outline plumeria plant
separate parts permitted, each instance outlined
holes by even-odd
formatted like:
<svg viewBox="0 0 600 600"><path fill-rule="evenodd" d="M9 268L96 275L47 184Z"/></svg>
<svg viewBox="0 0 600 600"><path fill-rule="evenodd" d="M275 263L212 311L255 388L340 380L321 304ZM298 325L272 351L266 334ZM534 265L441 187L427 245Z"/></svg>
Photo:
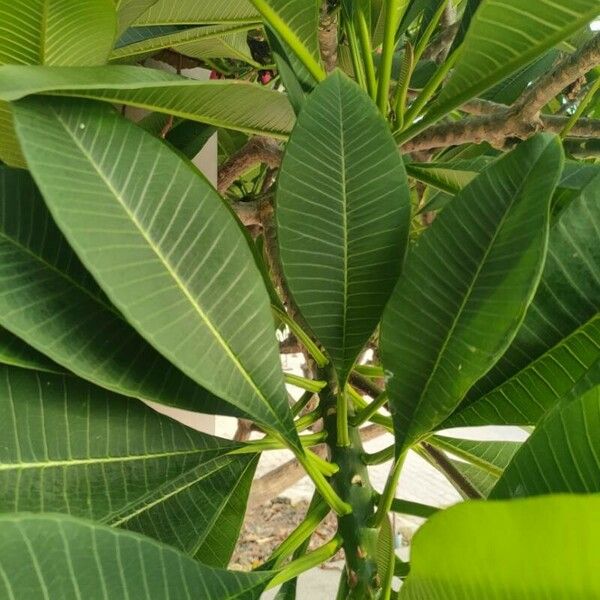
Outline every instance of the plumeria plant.
<svg viewBox="0 0 600 600"><path fill-rule="evenodd" d="M0 0L0 598L14 600L218 600L255 598L278 586L277 600L294 600L298 576L342 551L345 561L338 600L590 600L600 597L600 271L600 35L593 33L600 6L595 0ZM316 489L305 518L263 563L250 572L228 570L247 506L293 483L297 473L310 476ZM403 500L403 466L408 452L418 453L442 473L467 501L448 509ZM153 410L148 403L239 419L234 441L199 432ZM424 519L406 562L396 553L393 513ZM266 484L253 478L260 453L280 449L292 452L290 466ZM521 426L526 442L473 441L460 427ZM216 187L191 162L216 133L220 173ZM333 511L339 525L332 539L309 551L309 541L322 520ZM290 352L302 356L304 375L283 374L281 358ZM373 488L369 466L390 464L386 487ZM366 452L364 442L386 433L393 444L375 453ZM190 76L198 66L212 73L203 82Z"/></svg>

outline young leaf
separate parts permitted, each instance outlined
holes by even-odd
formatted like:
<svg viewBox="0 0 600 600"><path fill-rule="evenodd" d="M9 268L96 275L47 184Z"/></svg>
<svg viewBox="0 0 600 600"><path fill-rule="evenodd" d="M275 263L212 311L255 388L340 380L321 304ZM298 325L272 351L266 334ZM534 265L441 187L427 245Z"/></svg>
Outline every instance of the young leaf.
<svg viewBox="0 0 600 600"><path fill-rule="evenodd" d="M13 0L0 3L0 64L40 64L69 66L76 65L97 65L105 63L113 43L116 29L116 13L112 0L78 0L75 6L71 0ZM0 159L12 166L25 167L25 163L15 136L10 109L6 103L0 101Z"/></svg>
<svg viewBox="0 0 600 600"><path fill-rule="evenodd" d="M504 502L470 502L457 505L432 517L416 534L411 547L411 571L400 592L400 600L481 600L489 598L496 600L550 600L591 599L600 596L600 572L597 568L600 544L600 496L550 496L550 497Z"/></svg>
<svg viewBox="0 0 600 600"><path fill-rule="evenodd" d="M212 544L211 565L226 566L238 534L256 461L252 456L225 456L240 444L194 431L132 399L112 393L69 375L56 375L0 365L0 436L3 441L0 451L0 512L61 512L144 533L196 557L217 526L220 545ZM236 509L235 519L230 513L232 501Z"/></svg>
<svg viewBox="0 0 600 600"><path fill-rule="evenodd" d="M404 166L388 127L369 98L352 82L338 71L320 84L307 101L288 144L280 172L277 199L278 238L285 277L302 314L331 357L340 379L344 381L358 354L375 328L399 274L406 246L410 213L409 194Z"/></svg>
<svg viewBox="0 0 600 600"><path fill-rule="evenodd" d="M65 99L29 98L14 106L16 129L29 164L51 212L77 254L129 322L168 359L199 384L248 414L255 420L279 431L294 445L299 445L287 399L268 296L251 252L234 216L206 179L160 141L121 117L108 105Z"/></svg>
<svg viewBox="0 0 600 600"><path fill-rule="evenodd" d="M500 357L516 333L537 286L544 261L547 243L550 200L562 167L562 150L556 139L545 134L531 139L491 166L464 188L418 240L410 252L404 272L384 313L381 336L382 356L388 379L388 387L398 443L396 451L401 452L435 427L454 410L469 389Z"/></svg>
<svg viewBox="0 0 600 600"><path fill-rule="evenodd" d="M600 397L600 387L596 387L576 400L560 404L537 426L534 432L515 457L492 492L491 497L497 499L557 493L600 493Z"/></svg>
<svg viewBox="0 0 600 600"><path fill-rule="evenodd" d="M448 426L487 424L535 424L543 414L574 387L600 360L600 231L597 225L600 219L600 176L596 175L562 212L551 228L546 263L539 288L516 338L499 361L469 392L465 401L447 422Z"/></svg>
<svg viewBox="0 0 600 600"><path fill-rule="evenodd" d="M139 67L114 65L100 68L57 68L5 66L0 68L0 99L12 101L33 94L44 94L90 98L114 104L124 104L170 114L174 116L250 133L286 138L293 127L295 117L291 106L285 95L263 87L231 80L223 81L194 81L161 71Z"/></svg>
<svg viewBox="0 0 600 600"><path fill-rule="evenodd" d="M30 175L25 171L0 166L0 324L40 353L51 357L49 361L34 351L21 348L21 356L7 362L32 368L54 371L68 370L101 386L123 394L203 412L227 414L234 409L187 377L166 360L131 327L111 304L78 259L53 221Z"/></svg>
<svg viewBox="0 0 600 600"><path fill-rule="evenodd" d="M242 573L208 567L170 547L138 534L113 529L87 521L61 515L33 515L25 513L0 517L0 562L2 569L0 579L0 593L5 598L77 600L81 598L112 600L119 598L143 598L147 600L181 599L197 597L203 600L258 600L272 576L269 572Z"/></svg>
<svg viewBox="0 0 600 600"><path fill-rule="evenodd" d="M424 119L428 122L434 121L469 99L488 89L571 35L599 14L598 0L572 0L568 3L554 2L550 0L489 0L480 4L472 18L460 51L459 59L451 76Z"/></svg>

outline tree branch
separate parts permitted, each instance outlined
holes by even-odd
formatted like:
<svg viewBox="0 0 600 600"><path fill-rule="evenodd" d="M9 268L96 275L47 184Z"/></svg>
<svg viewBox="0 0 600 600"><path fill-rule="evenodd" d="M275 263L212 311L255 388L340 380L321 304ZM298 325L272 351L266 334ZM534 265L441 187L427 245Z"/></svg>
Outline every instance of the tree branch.
<svg viewBox="0 0 600 600"><path fill-rule="evenodd" d="M486 141L496 146L502 146L507 138L525 139L539 131L560 132L568 120L568 116L540 115L540 110L554 97L569 85L600 63L600 35L596 35L577 52L563 59L552 71L535 82L512 106L508 106L484 100L475 99L462 106L461 110L472 115L461 120L433 125L401 146L406 153L469 143L480 143ZM600 120L580 119L569 135L576 138L597 137L600 133Z"/></svg>
<svg viewBox="0 0 600 600"><path fill-rule="evenodd" d="M219 171L218 182L218 191L222 196L234 182L251 169L259 164L265 164L272 168L277 167L281 160L281 150L276 142L264 137L254 137L236 153L229 158L221 167Z"/></svg>

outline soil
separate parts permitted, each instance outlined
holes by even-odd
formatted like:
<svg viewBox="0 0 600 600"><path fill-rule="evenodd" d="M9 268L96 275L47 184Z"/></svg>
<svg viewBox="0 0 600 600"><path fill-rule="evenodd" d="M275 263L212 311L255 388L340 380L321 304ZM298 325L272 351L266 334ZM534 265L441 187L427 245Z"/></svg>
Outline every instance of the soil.
<svg viewBox="0 0 600 600"><path fill-rule="evenodd" d="M304 518L309 504L306 500L292 504L289 498L279 497L248 512L246 516L238 543L230 564L230 568L240 570L249 570L255 568L264 562L272 552L293 530ZM337 528L335 515L330 513L320 525L311 538L310 549L314 549L322 545L333 537ZM331 560L338 560L342 557L341 552Z"/></svg>

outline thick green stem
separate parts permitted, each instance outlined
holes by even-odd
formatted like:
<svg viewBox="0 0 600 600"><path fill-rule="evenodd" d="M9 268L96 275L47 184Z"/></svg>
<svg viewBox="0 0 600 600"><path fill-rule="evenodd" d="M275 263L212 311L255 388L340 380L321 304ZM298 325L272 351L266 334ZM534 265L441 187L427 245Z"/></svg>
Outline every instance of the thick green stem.
<svg viewBox="0 0 600 600"><path fill-rule="evenodd" d="M285 373L284 378L286 383L290 384L310 392L317 393L326 386L326 382L317 380L308 379L301 376L296 375L288 373Z"/></svg>
<svg viewBox="0 0 600 600"><path fill-rule="evenodd" d="M338 517L338 532L342 537L346 560L346 575L344 600L367 600L376 598L380 590L380 581L377 572L376 550L379 531L369 525L374 515L375 505L374 501L375 493L371 485L366 467L362 460L363 450L358 429L353 427L348 428L350 446L339 446L337 439L338 424L337 413L337 395L334 389L335 385L325 389L320 395L325 429L328 433L328 442L332 459L340 469L332 478L332 484L337 493L352 509L351 513Z"/></svg>
<svg viewBox="0 0 600 600"><path fill-rule="evenodd" d="M351 20L347 20L345 25L346 35L347 35L355 79L357 83L363 90L368 91L366 76L359 51L359 44L355 29L354 24Z"/></svg>

